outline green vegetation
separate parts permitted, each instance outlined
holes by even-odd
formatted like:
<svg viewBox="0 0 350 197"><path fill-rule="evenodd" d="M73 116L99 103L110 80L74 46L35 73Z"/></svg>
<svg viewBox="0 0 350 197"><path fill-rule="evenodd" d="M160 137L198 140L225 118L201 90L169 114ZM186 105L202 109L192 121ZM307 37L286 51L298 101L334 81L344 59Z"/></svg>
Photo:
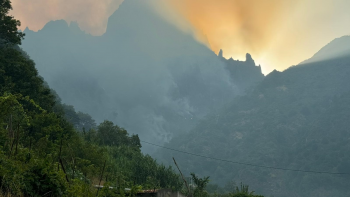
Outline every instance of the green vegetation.
<svg viewBox="0 0 350 197"><path fill-rule="evenodd" d="M151 157L140 152L141 144L137 135L130 136L125 130L108 121L101 123L96 130L92 128L88 131L78 132L74 129L73 125L66 120L59 109L65 108L59 103L55 103L54 98L49 89L45 88L34 67L33 62L24 57L21 52L11 48L0 48L1 65L0 108L0 178L1 192L10 193L14 195L37 196L48 194L55 196L78 194L82 196L88 196L97 191L91 189L91 184L99 184L99 179L103 163L107 162L102 178L103 182L114 186L125 187L141 186L148 189L159 188L167 188L180 189L182 185L177 174L169 167L157 164Z"/></svg>
<svg viewBox="0 0 350 197"><path fill-rule="evenodd" d="M195 197L264 197L261 195L256 195L255 196L254 191L249 191L249 186L242 183L241 183L239 188L235 183L229 183L223 188L222 188L217 185L210 185L209 182L210 182L209 177L200 178L196 175L193 173L191 173L191 178L194 184L189 186L191 191L189 195L187 191L182 191L188 195L186 196Z"/></svg>
<svg viewBox="0 0 350 197"><path fill-rule="evenodd" d="M63 115L55 110L65 108L60 104L54 102L54 97L47 88L45 88L34 67L33 62L23 57L21 52L11 48L1 48L1 78L2 82L0 88L1 92L0 101L0 177L1 192L10 193L14 195L37 196L48 194L52 196L73 195L88 196L97 191L91 188L91 184L99 184L103 162L107 163L102 177L103 183L121 187L132 187L138 185L148 189L159 188L167 188L180 189L182 185L177 174L169 167L157 164L151 157L140 152L141 145L137 135L130 136L125 130L108 121L102 123L96 128L81 132L77 132L71 123L66 120Z"/></svg>
<svg viewBox="0 0 350 197"><path fill-rule="evenodd" d="M192 179L196 187L195 188L192 195L194 197L208 197L209 195L207 191L204 190L209 182L209 177L200 178L198 177L193 173L191 173Z"/></svg>
<svg viewBox="0 0 350 197"><path fill-rule="evenodd" d="M43 79L39 77L33 61L23 52L16 45L21 43L23 35L17 31L18 21L7 15L11 6L10 1L0 0L0 35L3 42L0 46L0 195L27 196L95 196L97 191L93 186L100 184L115 187L115 191L104 188L99 191L99 196L121 196L125 193L124 188L131 188L131 195L141 189L170 188L178 190L182 188L182 183L171 167L160 165L148 155L142 154L140 150L141 146L140 141L137 135L129 135L127 131L115 125L111 121L106 121L97 126L89 115L75 112L74 108L60 103L59 99L44 83Z"/></svg>
<svg viewBox="0 0 350 197"><path fill-rule="evenodd" d="M17 44L21 44L21 41L24 36L24 34L20 32L18 32L18 28L16 27L20 26L20 21L19 21L8 15L9 12L12 8L10 0L0 0L0 45L3 44L7 45L10 44L10 45Z"/></svg>
<svg viewBox="0 0 350 197"><path fill-rule="evenodd" d="M264 197L261 195L254 195L254 191L249 192L249 186L247 185L245 185L241 183L240 188L237 186L235 190L231 193L229 193L229 197Z"/></svg>

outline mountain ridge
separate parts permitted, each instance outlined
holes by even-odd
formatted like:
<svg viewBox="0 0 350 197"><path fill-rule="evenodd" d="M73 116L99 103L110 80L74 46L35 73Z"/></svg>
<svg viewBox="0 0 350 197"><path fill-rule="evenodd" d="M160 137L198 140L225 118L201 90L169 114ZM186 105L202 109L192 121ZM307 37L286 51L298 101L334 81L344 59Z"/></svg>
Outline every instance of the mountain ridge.
<svg viewBox="0 0 350 197"><path fill-rule="evenodd" d="M350 54L350 35L347 35L334 39L326 45L323 47L310 58L300 63L301 64L305 64L313 62L321 61L329 59L337 58Z"/></svg>

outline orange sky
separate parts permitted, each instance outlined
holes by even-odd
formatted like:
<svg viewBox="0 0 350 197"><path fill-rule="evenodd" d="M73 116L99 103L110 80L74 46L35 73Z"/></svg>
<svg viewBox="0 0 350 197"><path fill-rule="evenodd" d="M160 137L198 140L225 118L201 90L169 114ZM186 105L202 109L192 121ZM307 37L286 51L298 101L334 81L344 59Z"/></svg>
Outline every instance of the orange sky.
<svg viewBox="0 0 350 197"><path fill-rule="evenodd" d="M13 8L11 14L21 21L22 25L21 30L28 26L32 30L36 31L42 28L45 24L51 20L58 20L63 19L69 22L74 21L78 22L80 27L87 32L96 35L100 35L105 32L109 16L119 7L123 0L11 0Z"/></svg>
<svg viewBox="0 0 350 197"><path fill-rule="evenodd" d="M197 38L207 44L211 49L217 53L219 49L223 49L225 57L244 60L245 53L250 52L257 63L261 64L265 75L274 69L283 70L310 57L334 38L350 34L350 12L346 9L350 8L350 0L150 0L160 15L184 30L194 31ZM38 30L51 20L64 19L68 21L77 21L82 29L94 35L100 35L105 32L108 18L119 6L122 0L22 0L12 0L14 9L11 13L22 22L22 30L27 26L33 30Z"/></svg>

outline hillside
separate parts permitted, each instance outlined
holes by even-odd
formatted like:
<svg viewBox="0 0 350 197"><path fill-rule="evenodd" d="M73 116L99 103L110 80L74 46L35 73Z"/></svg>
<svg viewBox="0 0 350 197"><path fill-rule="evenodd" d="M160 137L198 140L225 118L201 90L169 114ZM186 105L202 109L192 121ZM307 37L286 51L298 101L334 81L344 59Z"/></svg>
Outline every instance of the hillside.
<svg viewBox="0 0 350 197"><path fill-rule="evenodd" d="M187 132L191 128L203 117L213 110L217 110L236 96L243 94L246 88L254 85L256 81L262 80L263 76L260 69L254 65L242 62L243 66L256 68L260 75L247 71L246 78L253 78L254 83L248 80L239 85L226 68L226 64L213 52L203 44L197 42L192 35L183 32L165 21L154 12L144 0L129 0L124 2L109 19L106 33L100 36L92 36L80 30L78 24L73 22L68 25L65 21L52 21L46 24L44 28L36 33L26 28L26 38L23 42L23 48L36 63L38 71L48 84L62 98L62 102L74 106L77 110L90 114L99 123L106 119L115 122L133 133L139 134L142 139L149 140L154 140L160 143L170 140L174 135Z"/></svg>
<svg viewBox="0 0 350 197"><path fill-rule="evenodd" d="M251 92L247 95L237 98L220 112L210 115L188 134L174 139L165 146L185 151L222 159L268 166L301 170L323 171L349 173L348 166L350 162L349 131L349 123L348 119L350 112L350 85L350 53L343 53L339 56L323 56L317 53L317 61L311 58L309 62L296 66L291 67L283 72L273 71ZM165 150L160 150L159 157L161 161L168 161L171 156L175 156L184 167L185 173L195 172L201 175L207 175L218 184L224 184L230 180L248 182L251 186L264 195L285 196L348 196L350 186L346 175L319 174L267 169L214 161ZM344 47L343 43L349 42L350 36L344 36L332 42L319 51L333 51L337 46ZM350 44L347 49L343 47L340 51L348 51ZM321 57L324 61L318 61Z"/></svg>
<svg viewBox="0 0 350 197"><path fill-rule="evenodd" d="M36 70L35 64L19 46L25 34L18 32L19 21L7 14L12 8L10 1L0 1L0 137L0 196L118 196L133 195L141 189L171 188L179 191L182 187L182 182L172 168L161 165L148 155L141 154L141 146L139 136L134 134L130 135L126 130L108 121L104 121L97 126L89 115L80 112L76 112L72 106L63 105L55 92L51 90ZM113 190L106 188L98 190L92 186L100 183L106 186L114 186ZM90 126L89 130L85 130L85 126ZM126 192L125 188L132 188Z"/></svg>

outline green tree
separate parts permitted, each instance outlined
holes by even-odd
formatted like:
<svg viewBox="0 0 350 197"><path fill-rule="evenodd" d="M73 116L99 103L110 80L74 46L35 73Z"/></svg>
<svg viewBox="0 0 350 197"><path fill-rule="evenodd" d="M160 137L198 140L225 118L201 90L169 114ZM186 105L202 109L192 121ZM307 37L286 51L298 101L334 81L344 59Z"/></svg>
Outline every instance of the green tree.
<svg viewBox="0 0 350 197"><path fill-rule="evenodd" d="M9 48L0 48L0 93L2 94L6 92L14 94L20 94L24 96L28 96L32 99L45 110L52 111L55 104L55 97L51 92L49 88L45 87L43 79L39 76L38 72L35 67L35 63L31 60L24 56L19 49Z"/></svg>
<svg viewBox="0 0 350 197"><path fill-rule="evenodd" d="M240 188L238 186L236 187L234 192L232 193L230 193L230 197L264 197L261 195L254 195L254 191L249 192L249 186L247 185L245 185L241 183Z"/></svg>
<svg viewBox="0 0 350 197"><path fill-rule="evenodd" d="M100 139L100 141L102 145L111 146L119 146L123 145L132 146L138 149L142 148L141 147L140 141L138 136L133 134L130 138L128 132L124 129L119 127L119 126L113 124L113 122L109 121L105 121L99 125L97 131L97 135Z"/></svg>
<svg viewBox="0 0 350 197"><path fill-rule="evenodd" d="M18 28L21 24L19 20L14 19L14 17L8 15L10 10L12 10L11 0L0 0L0 44L6 44L4 45L10 44L12 45L21 44L21 40L23 39L24 35L23 33L18 31Z"/></svg>
<svg viewBox="0 0 350 197"><path fill-rule="evenodd" d="M193 173L191 173L192 179L195 184L196 187L194 191L193 192L193 197L204 197L209 196L208 192L205 190L207 185L209 182L209 177L200 178L198 177Z"/></svg>
<svg viewBox="0 0 350 197"><path fill-rule="evenodd" d="M64 104L62 104L62 112L60 113L63 113L66 120L73 124L75 128L79 131L88 131L91 129L95 129L96 127L95 119L94 121L91 116L88 114L80 112L76 112L76 111L73 106Z"/></svg>

